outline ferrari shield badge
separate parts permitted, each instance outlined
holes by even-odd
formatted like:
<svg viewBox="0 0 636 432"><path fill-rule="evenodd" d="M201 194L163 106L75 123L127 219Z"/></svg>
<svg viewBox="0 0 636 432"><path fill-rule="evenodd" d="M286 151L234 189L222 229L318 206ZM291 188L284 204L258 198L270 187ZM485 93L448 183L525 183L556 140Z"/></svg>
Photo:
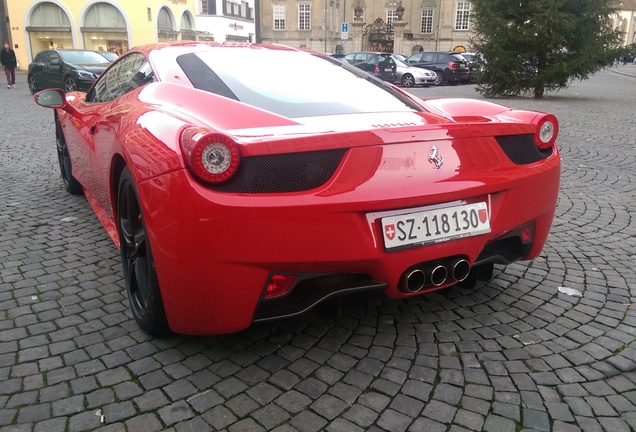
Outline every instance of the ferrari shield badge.
<svg viewBox="0 0 636 432"><path fill-rule="evenodd" d="M430 150L431 152L428 157L428 162L434 164L434 168L438 171L439 171L443 163L443 157L436 146L431 146Z"/></svg>

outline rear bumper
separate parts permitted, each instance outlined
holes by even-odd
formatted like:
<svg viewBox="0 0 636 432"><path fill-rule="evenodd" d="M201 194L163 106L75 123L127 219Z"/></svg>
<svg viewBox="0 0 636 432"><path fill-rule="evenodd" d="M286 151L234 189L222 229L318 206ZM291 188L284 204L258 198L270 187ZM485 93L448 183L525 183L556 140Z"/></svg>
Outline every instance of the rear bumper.
<svg viewBox="0 0 636 432"><path fill-rule="evenodd" d="M412 266L446 257L464 257L471 265L479 261L502 261L498 256L484 256L484 248L529 222L534 222L535 234L533 244L518 259L531 259L539 254L548 235L555 210L559 184L560 166L558 155L527 169L515 168L501 160L495 162L500 166L479 167L479 180L471 174L461 175L450 168L443 174L437 173L422 159L409 166L404 165L404 155L411 153L412 145L399 145L380 149L380 160L365 174L360 153L372 153L379 148L351 149L333 179L323 188L305 193L266 195L225 194L211 191L193 181L184 169L141 183L139 190L149 231L161 289L170 326L174 332L197 334L230 333L246 328L255 320L268 319L285 313L262 309L263 293L270 274L297 274L302 278L323 277L343 278L343 282L350 290L381 289L390 297L403 297L411 295L398 289L404 272ZM446 203L462 202L488 199L492 231L486 234L390 252L385 251L380 219L386 214ZM449 163L453 164L452 143L439 143ZM325 289L314 280L307 285L309 290ZM464 164L472 157L468 151Z"/></svg>

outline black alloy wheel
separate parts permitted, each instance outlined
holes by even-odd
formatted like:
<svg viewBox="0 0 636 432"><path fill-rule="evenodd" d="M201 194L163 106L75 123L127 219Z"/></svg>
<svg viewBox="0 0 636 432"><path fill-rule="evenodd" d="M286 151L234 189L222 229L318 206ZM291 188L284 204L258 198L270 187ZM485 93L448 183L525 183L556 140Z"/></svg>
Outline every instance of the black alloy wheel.
<svg viewBox="0 0 636 432"><path fill-rule="evenodd" d="M71 77L69 76L65 78L64 84L65 88L65 92L69 92L76 91L77 89L77 84L75 80Z"/></svg>
<svg viewBox="0 0 636 432"><path fill-rule="evenodd" d="M401 82L404 87L413 87L415 83L414 76L408 73L405 73L402 77Z"/></svg>
<svg viewBox="0 0 636 432"><path fill-rule="evenodd" d="M36 79L33 75L29 75L28 78L28 84L31 94L34 94L38 92L38 88L37 86Z"/></svg>
<svg viewBox="0 0 636 432"><path fill-rule="evenodd" d="M444 75L442 71L435 71L436 75L436 78L433 84L436 86L440 86L445 84L445 79Z"/></svg>
<svg viewBox="0 0 636 432"><path fill-rule="evenodd" d="M65 189L69 194L78 195L83 192L83 188L76 178L72 174L72 168L71 161L63 132L59 118L55 115L55 123L56 145L58 159L61 175Z"/></svg>
<svg viewBox="0 0 636 432"><path fill-rule="evenodd" d="M123 269L128 296L134 318L142 330L153 336L161 336L169 333L169 329L161 295L154 262L135 184L129 169L126 167L122 172L119 183L117 199L118 228Z"/></svg>

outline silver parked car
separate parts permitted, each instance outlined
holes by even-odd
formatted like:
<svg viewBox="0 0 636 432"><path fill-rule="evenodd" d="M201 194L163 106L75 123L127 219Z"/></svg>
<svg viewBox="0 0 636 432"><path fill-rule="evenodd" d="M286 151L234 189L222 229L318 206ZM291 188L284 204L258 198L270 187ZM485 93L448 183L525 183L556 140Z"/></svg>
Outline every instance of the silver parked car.
<svg viewBox="0 0 636 432"><path fill-rule="evenodd" d="M434 84L437 77L436 72L426 69L412 66L395 56L392 56L396 64L396 82L406 87L412 87L418 85L425 86L429 86Z"/></svg>

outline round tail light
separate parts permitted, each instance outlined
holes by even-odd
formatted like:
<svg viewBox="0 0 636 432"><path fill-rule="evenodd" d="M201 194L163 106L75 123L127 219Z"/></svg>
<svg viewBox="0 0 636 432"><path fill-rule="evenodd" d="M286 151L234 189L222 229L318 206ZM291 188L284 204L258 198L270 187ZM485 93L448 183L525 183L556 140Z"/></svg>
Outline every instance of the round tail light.
<svg viewBox="0 0 636 432"><path fill-rule="evenodd" d="M200 128L188 128L182 133L181 142L181 146L185 162L188 168L194 177L201 181L209 183L221 183L231 178L237 171L240 161L240 154L238 146L232 139L224 135L210 132Z"/></svg>
<svg viewBox="0 0 636 432"><path fill-rule="evenodd" d="M550 114L546 114L535 119L534 124L536 128L535 133L535 141L540 150L546 150L554 145L556 141L559 129L558 121L554 115Z"/></svg>

